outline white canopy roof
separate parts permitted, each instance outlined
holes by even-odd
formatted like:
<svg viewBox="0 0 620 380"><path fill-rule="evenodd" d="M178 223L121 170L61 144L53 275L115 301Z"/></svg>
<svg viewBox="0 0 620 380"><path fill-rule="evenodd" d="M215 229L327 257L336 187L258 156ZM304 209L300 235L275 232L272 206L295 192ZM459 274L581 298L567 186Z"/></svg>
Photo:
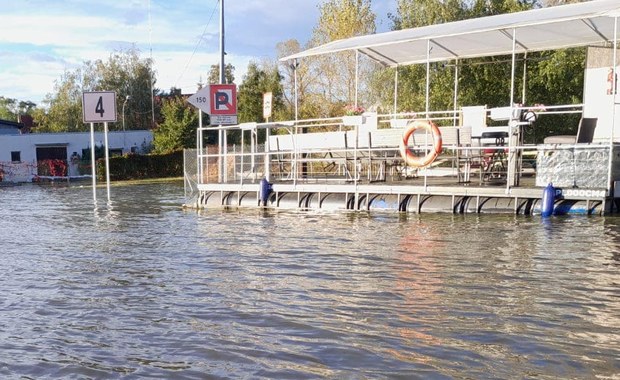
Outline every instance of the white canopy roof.
<svg viewBox="0 0 620 380"><path fill-rule="evenodd" d="M516 53L548 50L613 42L615 17L620 17L620 0L596 0L586 2L485 17L423 27L355 37L331 42L281 59L282 61L310 56L328 54L350 50L356 50L387 66L398 66L427 62L427 45L430 41L430 62L487 56L513 54L513 32L516 37Z"/></svg>

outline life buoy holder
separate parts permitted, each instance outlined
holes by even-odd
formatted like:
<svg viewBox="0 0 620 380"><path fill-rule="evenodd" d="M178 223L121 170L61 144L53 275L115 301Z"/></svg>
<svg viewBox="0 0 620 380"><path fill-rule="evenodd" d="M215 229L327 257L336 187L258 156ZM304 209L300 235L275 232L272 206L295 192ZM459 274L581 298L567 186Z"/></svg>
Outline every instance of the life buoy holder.
<svg viewBox="0 0 620 380"><path fill-rule="evenodd" d="M406 164L412 167L421 168L425 167L432 163L441 152L442 150L442 137L438 126L429 120L416 120L407 124L407 128L403 134L400 144L400 154ZM414 132L419 129L424 129L431 133L433 140L433 147L425 156L419 157L412 153L408 146L409 139Z"/></svg>

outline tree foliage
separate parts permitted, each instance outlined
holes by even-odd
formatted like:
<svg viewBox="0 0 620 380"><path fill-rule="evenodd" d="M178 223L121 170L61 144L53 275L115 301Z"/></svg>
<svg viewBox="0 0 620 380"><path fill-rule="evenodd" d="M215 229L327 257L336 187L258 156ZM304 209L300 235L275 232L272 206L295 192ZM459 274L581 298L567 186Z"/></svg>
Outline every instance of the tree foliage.
<svg viewBox="0 0 620 380"><path fill-rule="evenodd" d="M196 147L196 130L198 126L198 116L195 110L188 106L186 100L182 97L171 96L163 99L162 104L161 112L163 120L154 131L154 139L153 144L154 152L162 154L168 153L185 148Z"/></svg>
<svg viewBox="0 0 620 380"><path fill-rule="evenodd" d="M313 107L319 110L322 116L342 116L342 106L355 103L356 91L356 52L344 52L331 55L320 56L315 58L306 60L310 67L310 75L317 79L314 87L310 92L314 95L305 100L314 99ZM317 45L340 39L374 33L376 15L372 12L370 0L328 0L318 7L320 14L317 26L314 29L311 44ZM368 73L374 69L368 61L358 67L360 81L358 85L361 90L358 94L364 94L367 86L365 79L369 77ZM340 104L335 109L328 104Z"/></svg>
<svg viewBox="0 0 620 380"><path fill-rule="evenodd" d="M154 103L151 89L155 81L151 59L141 59L137 49L113 52L107 61L98 60L85 62L82 66L72 71L66 70L59 80L55 82L53 93L47 94L43 102L48 110L39 110L33 115L38 126L37 130L43 132L60 132L83 131L87 129L82 119L82 93L86 91L116 91L117 112L122 112L123 102L129 97L125 106L125 113L126 129L147 129L153 126ZM122 129L121 121L122 115L118 115L119 122L110 128Z"/></svg>
<svg viewBox="0 0 620 380"><path fill-rule="evenodd" d="M282 79L283 98L285 105L284 115L283 119L293 120L296 116L301 119L313 118L318 116L319 112L317 105L320 99L313 95L312 91L320 88L318 79L311 71L311 62L305 62L301 63L298 60L286 62L279 62L279 67ZM302 48L301 44L296 39L292 39L280 43L276 46L278 58L280 58L300 52ZM294 112L297 105L297 115Z"/></svg>
<svg viewBox="0 0 620 380"><path fill-rule="evenodd" d="M281 83L282 78L276 65L265 62L261 65L255 62L250 62L247 71L239 88L238 101L238 116L240 122L263 122L263 93L271 92L273 97L272 104L272 120L284 117L283 108L284 104L283 97L283 91Z"/></svg>
<svg viewBox="0 0 620 380"><path fill-rule="evenodd" d="M208 77L208 84L220 84L220 64L216 64L211 66ZM224 84L230 84L234 83L235 79L234 75L235 67L229 63L225 63L224 77L225 81Z"/></svg>
<svg viewBox="0 0 620 380"><path fill-rule="evenodd" d="M125 108L125 115L126 129L148 129L153 127L152 114L152 98L155 94L151 95L152 63L150 59L141 59L138 50L134 49L123 51L118 51L111 54L107 61L98 60L86 63L86 72L85 81L92 90L114 90L117 94L117 111L122 112L122 105L129 95Z"/></svg>
<svg viewBox="0 0 620 380"><path fill-rule="evenodd" d="M16 99L0 96L0 119L15 121L17 121L19 115L28 114L32 114L36 108L36 104L30 101L20 101Z"/></svg>
<svg viewBox="0 0 620 380"><path fill-rule="evenodd" d="M37 126L36 132L74 132L86 130L82 118L82 87L83 77L81 68L74 71L66 70L59 80L55 81L54 92L46 95L43 103L47 105L47 113L42 110L34 115Z"/></svg>

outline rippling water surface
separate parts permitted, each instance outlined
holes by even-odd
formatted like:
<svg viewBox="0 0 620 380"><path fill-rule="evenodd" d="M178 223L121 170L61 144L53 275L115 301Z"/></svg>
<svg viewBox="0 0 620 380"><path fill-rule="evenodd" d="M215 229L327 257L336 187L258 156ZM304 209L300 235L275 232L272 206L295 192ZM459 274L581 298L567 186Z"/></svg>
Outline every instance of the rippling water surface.
<svg viewBox="0 0 620 380"><path fill-rule="evenodd" d="M0 189L0 306L0 378L247 378L292 379L315 378L358 379L402 378L439 379L459 378L480 379L620 379L620 217L553 218L544 222L538 217L483 215L421 215L240 211L183 211L181 182L112 186L112 204L93 207L90 187L27 185Z"/></svg>

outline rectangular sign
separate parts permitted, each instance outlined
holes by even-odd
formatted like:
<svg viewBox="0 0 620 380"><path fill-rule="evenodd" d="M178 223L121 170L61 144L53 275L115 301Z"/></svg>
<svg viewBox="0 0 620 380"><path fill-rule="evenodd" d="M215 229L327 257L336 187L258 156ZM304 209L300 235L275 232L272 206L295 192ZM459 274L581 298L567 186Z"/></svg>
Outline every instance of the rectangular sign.
<svg viewBox="0 0 620 380"><path fill-rule="evenodd" d="M222 84L220 85L209 85L210 93L210 115L237 115L236 85L232 84Z"/></svg>
<svg viewBox="0 0 620 380"><path fill-rule="evenodd" d="M273 96L272 92L268 92L263 94L263 118L267 119L271 117L272 111L272 106Z"/></svg>
<svg viewBox="0 0 620 380"><path fill-rule="evenodd" d="M238 124L238 120L237 115L210 115L210 124L213 125L234 125Z"/></svg>
<svg viewBox="0 0 620 380"><path fill-rule="evenodd" d="M83 110L83 123L117 122L116 102L116 92L112 91L102 91L98 92L83 92L83 100L82 104Z"/></svg>

